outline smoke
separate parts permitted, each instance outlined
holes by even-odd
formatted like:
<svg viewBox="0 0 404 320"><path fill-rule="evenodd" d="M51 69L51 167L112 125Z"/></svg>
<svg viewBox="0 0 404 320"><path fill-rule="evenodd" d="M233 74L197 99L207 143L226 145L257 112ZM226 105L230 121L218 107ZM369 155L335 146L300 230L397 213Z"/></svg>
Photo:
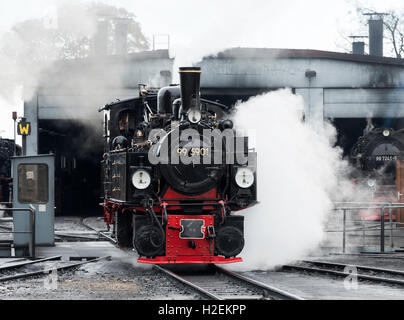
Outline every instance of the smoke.
<svg viewBox="0 0 404 320"><path fill-rule="evenodd" d="M93 41L96 37L99 8L105 8L105 4L88 1L79 1L59 1L54 3L54 12L48 16L36 17L17 23L6 33L0 37L0 67L2 71L0 77L0 135L12 138L13 124L11 117L11 111L17 111L20 117L23 113L23 101L28 103L32 100L36 102L39 87L44 94L38 100L42 110L46 110L48 117L58 119L73 119L77 122L92 127L92 131L86 132L94 137L101 137L102 119L102 114L98 112L98 108L118 98L123 99L132 97L136 95L137 90L124 90L120 88L133 88L143 81L138 81L143 71L143 65L137 64L137 70L127 58L101 54L95 55L93 51ZM159 80L156 76L153 81L160 85ZM114 41L108 38L108 44ZM149 62L146 68L153 63Z"/></svg>
<svg viewBox="0 0 404 320"><path fill-rule="evenodd" d="M88 37L92 37L96 32L96 28L95 15L88 11L87 6L83 3L65 2L57 5L57 18L56 23L53 25L58 28L60 31L68 33L78 38Z"/></svg>
<svg viewBox="0 0 404 320"><path fill-rule="evenodd" d="M0 58L0 65L3 71L0 80L0 95L11 102L15 97L13 90L16 86L24 85L24 97L28 99L32 96L38 86L43 73L46 73L54 64L55 60L59 59L64 49L65 44L60 36L68 29L70 34L79 37L90 36L94 33L95 27L94 20L85 15L86 10L83 5L69 5L62 3L59 8L59 15L57 18L48 16L40 18L33 18L16 24L6 33L1 37ZM73 25L70 21L76 21ZM89 25L93 23L92 27Z"/></svg>
<svg viewBox="0 0 404 320"><path fill-rule="evenodd" d="M23 100L28 101L32 99L43 78L54 68L57 60L61 58L65 43L61 39L60 35L69 29L69 34L78 37L91 37L95 31L95 20L86 14L86 5L78 3L68 3L64 1L58 4L58 17L49 15L38 18L33 16L25 21L14 24L12 28L0 36L0 67L2 71L0 75L0 111L1 119L0 123L1 129L6 132L2 135L12 138L13 126L11 118L11 111L17 111L20 117L23 113Z"/></svg>
<svg viewBox="0 0 404 320"><path fill-rule="evenodd" d="M25 21L16 23L8 32L0 36L0 67L2 71L0 75L0 113L3 127L7 127L6 133L12 137L11 110L17 109L22 116L22 101L35 100L39 87L45 98L40 98L40 106L49 110L48 117L73 119L94 126L95 132L101 128L101 113L96 112L98 108L110 102L136 96L138 83L143 83L148 79L156 85L168 84L168 80L160 76L161 66L150 60L134 62L137 57L111 55L109 48L116 44L112 34L116 16L120 13L119 9L100 2L83 0L53 2L53 12L49 16L31 17ZM108 29L105 34L97 35L98 21L108 21ZM106 43L107 51L95 54L94 42ZM156 76L146 79L149 68Z"/></svg>
<svg viewBox="0 0 404 320"><path fill-rule="evenodd" d="M260 203L254 207L244 211L246 244L242 254L244 262L231 268L246 270L267 269L303 257L318 247L325 236L324 228L333 206L332 202L336 200L345 200L351 196L353 190L347 178L350 170L348 163L342 159L342 149L334 147L336 131L332 124L326 123L322 129L315 129L300 120L304 105L302 97L292 94L290 90L285 89L250 98L247 102L238 104L234 120L236 127L243 129L256 129L256 148L258 155L258 199Z"/></svg>

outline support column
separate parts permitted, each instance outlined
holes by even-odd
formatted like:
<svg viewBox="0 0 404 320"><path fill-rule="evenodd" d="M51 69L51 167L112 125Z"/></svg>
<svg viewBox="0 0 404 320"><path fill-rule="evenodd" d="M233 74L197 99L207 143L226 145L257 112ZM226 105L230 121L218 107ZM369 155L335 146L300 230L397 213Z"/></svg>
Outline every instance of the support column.
<svg viewBox="0 0 404 320"><path fill-rule="evenodd" d="M26 155L32 156L38 154L38 103L37 94L30 100L24 102L24 116L26 119L26 121L31 123L31 134L26 137L25 141L23 141L23 147L26 152Z"/></svg>
<svg viewBox="0 0 404 320"><path fill-rule="evenodd" d="M304 110L306 122L310 124L314 128L322 129L324 122L324 92L323 88L303 88L299 89L296 89L296 93L302 96L304 100L305 108Z"/></svg>

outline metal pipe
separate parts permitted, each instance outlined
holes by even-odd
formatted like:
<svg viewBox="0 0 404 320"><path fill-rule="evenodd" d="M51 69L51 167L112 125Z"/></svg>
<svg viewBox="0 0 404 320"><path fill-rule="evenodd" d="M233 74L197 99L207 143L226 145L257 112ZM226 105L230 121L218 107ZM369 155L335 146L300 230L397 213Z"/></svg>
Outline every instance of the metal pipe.
<svg viewBox="0 0 404 320"><path fill-rule="evenodd" d="M388 205L393 204L399 204L403 205L403 203L399 203L383 202L371 202L359 201L353 202L355 201L340 202L336 201L338 202L333 202L334 206L336 204L344 204L342 205L351 204L384 204Z"/></svg>
<svg viewBox="0 0 404 320"><path fill-rule="evenodd" d="M385 223L384 212L385 208L383 205L381 212L380 220L381 222L380 242L380 252L384 252L384 246L385 248L384 239L384 229Z"/></svg>
<svg viewBox="0 0 404 320"><path fill-rule="evenodd" d="M393 237L393 229L392 212L392 208L389 208L389 213L390 229L390 247L393 248L394 248Z"/></svg>
<svg viewBox="0 0 404 320"><path fill-rule="evenodd" d="M35 252L36 230L35 232L36 226L36 211L35 207L31 204L30 205L30 228L32 232L31 235L31 248L30 254L32 259L35 259Z"/></svg>
<svg viewBox="0 0 404 320"><path fill-rule="evenodd" d="M30 234L33 232L29 231L3 231L1 232L0 233L1 234L11 234L9 233L18 234Z"/></svg>
<svg viewBox="0 0 404 320"><path fill-rule="evenodd" d="M398 206L391 206L385 205L383 206L377 206L367 207L363 206L353 207L343 207L333 208L333 210L344 210L342 209L351 210L368 209L381 209L379 208L384 207L385 209L389 208L396 209L400 208L404 208L404 205Z"/></svg>
<svg viewBox="0 0 404 320"><path fill-rule="evenodd" d="M343 245L342 243L343 249L343 253L345 253L346 239L345 240L346 234L346 211L347 210L343 209Z"/></svg>
<svg viewBox="0 0 404 320"><path fill-rule="evenodd" d="M15 158L16 154L16 124L17 116L17 112L13 112L12 115L12 116L14 123L13 132L14 138L13 155Z"/></svg>
<svg viewBox="0 0 404 320"><path fill-rule="evenodd" d="M7 232L8 233L14 234L21 233L30 233L31 235L30 240L28 245L29 247L29 251L30 257L31 259L35 259L35 225L36 211L35 207L31 204L30 204L29 208L4 208L0 210L8 211L17 212L15 211L20 211L25 212L23 211L28 211L30 215L30 231L17 232L13 231Z"/></svg>
<svg viewBox="0 0 404 320"><path fill-rule="evenodd" d="M363 242L362 240L363 244L362 242L363 247L365 247L366 241L366 236L365 232L366 232L365 222L366 221L362 220L363 230L363 235L362 233Z"/></svg>
<svg viewBox="0 0 404 320"><path fill-rule="evenodd" d="M342 231L343 235L342 244L342 250L344 254L346 251L346 235L347 231L362 231L363 246L366 242L366 229L370 229L377 230L378 225L366 227L365 225L365 221L362 221L362 228L346 229L346 212L347 210L372 209L380 209L380 252L385 252L385 210L389 208L390 228L389 227L390 235L390 245L393 249L394 245L393 236L394 236L393 229L393 220L392 209L404 208L404 203L394 203L380 202L376 203L362 202L334 202L334 206L333 210L339 210L343 211L343 227ZM328 230L327 232L342 232L340 231ZM404 223L396 222L396 225L403 225ZM350 203L353 206L349 206Z"/></svg>
<svg viewBox="0 0 404 320"><path fill-rule="evenodd" d="M347 227L346 232L350 232L363 231L364 227L360 227L358 228L348 228ZM380 230L380 225L376 225L378 226L373 226L365 227L366 230ZM327 229L329 230L325 230L325 232L341 232L344 230L339 230ZM390 228L386 229L385 227L385 230L390 230Z"/></svg>

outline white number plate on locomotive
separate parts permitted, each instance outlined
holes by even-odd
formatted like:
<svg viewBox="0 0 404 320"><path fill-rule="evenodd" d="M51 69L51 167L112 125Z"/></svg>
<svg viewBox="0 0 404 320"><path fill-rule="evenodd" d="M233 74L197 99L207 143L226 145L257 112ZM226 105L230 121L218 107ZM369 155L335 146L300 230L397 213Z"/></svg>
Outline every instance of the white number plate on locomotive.
<svg viewBox="0 0 404 320"><path fill-rule="evenodd" d="M397 160L397 156L376 156L376 161L395 161Z"/></svg>
<svg viewBox="0 0 404 320"><path fill-rule="evenodd" d="M204 228L205 221L202 219L181 219L180 222L182 229L180 236L181 239L204 239L205 235L204 232L205 226Z"/></svg>

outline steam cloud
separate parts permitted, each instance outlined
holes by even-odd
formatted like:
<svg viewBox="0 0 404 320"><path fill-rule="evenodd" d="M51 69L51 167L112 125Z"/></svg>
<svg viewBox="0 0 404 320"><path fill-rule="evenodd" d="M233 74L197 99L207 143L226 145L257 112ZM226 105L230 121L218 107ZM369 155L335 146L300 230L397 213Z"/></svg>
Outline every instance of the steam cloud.
<svg viewBox="0 0 404 320"><path fill-rule="evenodd" d="M13 28L1 36L0 41L0 67L2 71L0 75L0 112L1 116L0 127L0 137L3 130L3 135L12 138L13 126L11 118L11 111L18 111L20 117L23 114L22 105L23 100L29 101L33 96L37 88L46 74L54 68L55 62L59 57L63 49L63 43L55 43L56 39L52 38L47 39L43 37L44 30L54 30L57 28L62 31L69 30L70 34L90 37L94 34L96 25L94 19L86 14L87 10L84 4L69 4L63 1L58 7L58 19L55 17L45 17L35 20L28 20L21 24L14 25Z"/></svg>
<svg viewBox="0 0 404 320"><path fill-rule="evenodd" d="M234 120L239 128L256 129L256 146L258 153L258 197L260 204L245 211L245 224L246 246L242 253L245 262L232 267L245 270L266 269L301 257L317 247L325 237L324 224L332 213L331 209L333 200L345 200L352 189L346 177L349 170L347 163L341 159L341 151L333 146L335 139L335 129L329 124L317 131L299 120L304 105L301 97L294 95L287 89L251 98L248 102L238 104ZM27 47L24 37L34 38L41 31L32 29L29 35L22 35L12 31L2 38L0 52L0 103L2 120L0 130L12 131L12 121L8 120L15 105L21 104L21 83L26 83L24 95L27 100L31 97L44 73L51 69L53 75L61 72L52 59L36 59L34 64L32 58L44 57L50 54L50 43L42 43L34 48ZM195 43L187 43L177 49L175 70L178 65L187 65L206 53L218 52L225 46L250 45L249 42L239 41L240 33L234 31L234 25L228 25L230 32L223 32L225 37L215 37L217 43L212 44L212 36L218 29L215 23L206 23L203 27L212 26L201 38L196 38ZM58 28L73 30L79 35L92 37L96 26L84 16L82 6L64 6L59 12ZM90 82L85 79L66 79L68 83L81 84L83 91L101 89L105 84L103 76L95 73L99 83ZM268 36L268 28L261 28L261 34L245 29L244 38L249 39L255 35L260 43ZM237 35L237 38L224 44L230 33ZM122 74L116 73L117 86L121 82ZM239 28L245 28L249 21L238 23ZM259 9L264 16L262 20L267 19L267 11ZM209 48L202 48L196 44L209 44ZM150 81L159 87L157 78ZM246 15L252 20L260 20L251 15ZM285 34L272 33L286 39ZM242 2L240 5L243 11L246 5ZM195 52L190 53L189 48L194 48ZM58 52L52 51L52 55L57 56ZM15 51L20 59L15 60ZM215 22L218 17L211 16ZM71 26L71 21L75 21L75 25ZM84 85L91 85L90 89Z"/></svg>
<svg viewBox="0 0 404 320"><path fill-rule="evenodd" d="M256 130L256 149L258 153L258 199L260 203L254 207L244 211L246 244L242 254L244 262L230 267L240 270L264 270L305 256L312 250L316 249L325 237L324 226L332 210L332 200L346 200L347 196L352 190L347 177L349 167L346 161L342 160L342 151L334 146L336 130L331 124L325 124L323 128L316 130L299 120L304 106L302 97L292 94L290 90L284 89L251 98L247 102L238 104L234 120L237 127L246 130L253 128Z"/></svg>
<svg viewBox="0 0 404 320"><path fill-rule="evenodd" d="M33 18L16 24L6 33L0 36L0 102L0 134L12 138L13 124L11 117L11 111L17 110L22 117L22 102L31 100L35 96L38 87L53 88L53 100L62 116L92 125L98 135L101 127L101 114L97 112L98 107L115 100L132 97L133 93L123 96L118 96L116 88L134 87L132 79L133 75L127 65L125 57L111 57L111 55L86 55L92 50L93 42L97 29L97 17L94 9L89 10L90 6L104 5L91 1L68 1L64 0L54 4L56 11L54 15L40 18ZM161 86L163 81L158 70L157 75L148 80L152 85ZM108 45L111 45L112 40L108 38Z"/></svg>

